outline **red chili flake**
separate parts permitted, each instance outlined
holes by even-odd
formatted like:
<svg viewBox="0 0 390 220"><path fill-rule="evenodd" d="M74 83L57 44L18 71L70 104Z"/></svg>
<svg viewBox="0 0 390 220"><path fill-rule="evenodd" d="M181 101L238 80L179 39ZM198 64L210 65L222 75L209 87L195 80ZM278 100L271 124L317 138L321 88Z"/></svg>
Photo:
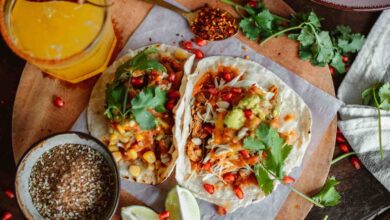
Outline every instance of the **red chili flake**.
<svg viewBox="0 0 390 220"><path fill-rule="evenodd" d="M256 1L248 1L247 5L250 7L255 8L259 5L258 4Z"/></svg>
<svg viewBox="0 0 390 220"><path fill-rule="evenodd" d="M134 86L142 86L143 84L143 77L132 77L131 80L131 84Z"/></svg>
<svg viewBox="0 0 390 220"><path fill-rule="evenodd" d="M235 178L235 175L232 173L230 172L223 175L223 180L228 183L230 183L234 182Z"/></svg>
<svg viewBox="0 0 390 220"><path fill-rule="evenodd" d="M167 78L169 82L174 82L176 79L176 75L174 73L170 73L168 76L168 78Z"/></svg>
<svg viewBox="0 0 390 220"><path fill-rule="evenodd" d="M285 177L284 175L283 182L285 184L289 184L295 182L295 179L292 177L286 175Z"/></svg>
<svg viewBox="0 0 390 220"><path fill-rule="evenodd" d="M342 56L342 60L344 63L348 62L349 58L346 56Z"/></svg>
<svg viewBox="0 0 390 220"><path fill-rule="evenodd" d="M229 73L226 72L222 74L224 75L222 76L225 81L227 82L231 81L232 77L233 76Z"/></svg>
<svg viewBox="0 0 390 220"><path fill-rule="evenodd" d="M236 186L236 188L235 186L233 190L234 192L237 197L237 198L242 199L244 198L244 194L242 190L239 186Z"/></svg>
<svg viewBox="0 0 390 220"><path fill-rule="evenodd" d="M336 73L335 69L331 66L329 66L329 68L331 75L334 75Z"/></svg>
<svg viewBox="0 0 390 220"><path fill-rule="evenodd" d="M61 97L57 96L54 96L53 103L56 107L60 108L64 106L64 101Z"/></svg>
<svg viewBox="0 0 390 220"><path fill-rule="evenodd" d="M226 208L225 208L221 206L216 205L216 210L218 215L223 216L227 214L227 212Z"/></svg>
<svg viewBox="0 0 390 220"><path fill-rule="evenodd" d="M159 220L164 220L170 217L170 212L166 210L162 211L159 215Z"/></svg>
<svg viewBox="0 0 390 220"><path fill-rule="evenodd" d="M244 114L247 119L251 119L251 118L253 114L253 113L250 109L246 109L242 111L244 112Z"/></svg>
<svg viewBox="0 0 390 220"><path fill-rule="evenodd" d="M2 220L9 220L13 218L13 216L11 212L7 211L6 210L2 216Z"/></svg>
<svg viewBox="0 0 390 220"><path fill-rule="evenodd" d="M222 99L225 101L228 101L232 98L233 94L231 93L226 93L222 95Z"/></svg>
<svg viewBox="0 0 390 220"><path fill-rule="evenodd" d="M242 150L238 152L246 159L250 158L250 156L247 150Z"/></svg>
<svg viewBox="0 0 390 220"><path fill-rule="evenodd" d="M195 39L195 43L199 46L201 47L206 45L207 43L207 41L198 37L196 38Z"/></svg>
<svg viewBox="0 0 390 220"><path fill-rule="evenodd" d="M337 143L345 143L346 142L345 138L342 133L338 133L336 136L336 139Z"/></svg>
<svg viewBox="0 0 390 220"><path fill-rule="evenodd" d="M348 153L350 151L349 148L348 144L346 143L339 143L338 145L340 150L344 153Z"/></svg>
<svg viewBox="0 0 390 220"><path fill-rule="evenodd" d="M214 192L214 185L206 183L204 183L203 186L206 191L210 194L213 194Z"/></svg>
<svg viewBox="0 0 390 220"><path fill-rule="evenodd" d="M7 198L12 199L15 197L14 192L11 190L5 190L4 193Z"/></svg>
<svg viewBox="0 0 390 220"><path fill-rule="evenodd" d="M243 91L242 90L241 88L237 88L235 87L231 89L231 92L235 94L239 94Z"/></svg>
<svg viewBox="0 0 390 220"><path fill-rule="evenodd" d="M181 44L182 48L186 49L187 50L192 50L193 48L192 42L190 41L182 41Z"/></svg>
<svg viewBox="0 0 390 220"><path fill-rule="evenodd" d="M217 8L203 7L198 13L196 17L191 25L192 32L200 38L206 40L211 40L209 41L225 39L233 35L237 32L238 28L237 22L235 18L233 17L227 12L221 9Z"/></svg>
<svg viewBox="0 0 390 220"><path fill-rule="evenodd" d="M201 50L197 49L193 49L192 51L195 55L196 60L197 59L201 59L204 58L204 54Z"/></svg>
<svg viewBox="0 0 390 220"><path fill-rule="evenodd" d="M358 169L357 170L361 169L361 163L359 159L355 156L354 156L352 158L351 156L351 161L352 165L356 168L354 169Z"/></svg>
<svg viewBox="0 0 390 220"><path fill-rule="evenodd" d="M172 99L176 99L180 98L180 92L176 90L175 91L171 90L169 92L168 90L167 96Z"/></svg>
<svg viewBox="0 0 390 220"><path fill-rule="evenodd" d="M165 107L170 111L172 111L174 109L175 105L176 105L175 100L170 100L166 103Z"/></svg>

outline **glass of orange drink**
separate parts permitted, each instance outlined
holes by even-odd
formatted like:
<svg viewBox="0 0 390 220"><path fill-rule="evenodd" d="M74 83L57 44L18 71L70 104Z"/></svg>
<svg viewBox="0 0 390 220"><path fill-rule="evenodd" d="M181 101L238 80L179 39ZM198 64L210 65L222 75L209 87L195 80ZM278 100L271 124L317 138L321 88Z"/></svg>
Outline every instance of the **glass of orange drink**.
<svg viewBox="0 0 390 220"><path fill-rule="evenodd" d="M5 41L14 52L24 59L40 68L43 71L55 77L72 83L76 83L91 77L101 72L106 68L117 41L115 35L109 12L107 0L87 0L95 4L90 4L87 2L77 2L73 0L1 0L0 23L1 32Z"/></svg>

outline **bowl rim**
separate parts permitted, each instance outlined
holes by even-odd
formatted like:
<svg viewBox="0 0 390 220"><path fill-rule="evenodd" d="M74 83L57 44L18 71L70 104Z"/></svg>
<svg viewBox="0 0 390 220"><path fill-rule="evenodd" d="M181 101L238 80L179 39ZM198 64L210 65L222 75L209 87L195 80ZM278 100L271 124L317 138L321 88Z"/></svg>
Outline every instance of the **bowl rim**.
<svg viewBox="0 0 390 220"><path fill-rule="evenodd" d="M25 211L26 209L22 203L20 197L21 197L17 186L18 182L18 174L20 173L21 169L20 169L22 164L31 153L33 151L44 141L57 136L69 134L73 134L76 135L82 139L88 139L94 141L96 144L101 146L103 150L107 153L114 166L114 177L117 182L117 190L115 190L114 203L108 212L107 219L111 219L114 216L119 205L121 186L121 178L120 178L118 166L111 152L107 148L100 140L93 136L87 133L76 131L67 131L65 132L57 132L46 136L33 143L23 154L20 158L17 164L16 169L15 179L14 183L16 198L18 205L19 210L23 213L23 216L27 219L33 219L29 213ZM104 157L106 160L108 158Z"/></svg>
<svg viewBox="0 0 390 220"><path fill-rule="evenodd" d="M322 0L311 0L311 1L324 6L332 8L337 10L350 11L359 11L363 12L378 11L384 10L390 8L390 3L383 5L372 6L368 6L358 7L345 5L334 3L329 2Z"/></svg>

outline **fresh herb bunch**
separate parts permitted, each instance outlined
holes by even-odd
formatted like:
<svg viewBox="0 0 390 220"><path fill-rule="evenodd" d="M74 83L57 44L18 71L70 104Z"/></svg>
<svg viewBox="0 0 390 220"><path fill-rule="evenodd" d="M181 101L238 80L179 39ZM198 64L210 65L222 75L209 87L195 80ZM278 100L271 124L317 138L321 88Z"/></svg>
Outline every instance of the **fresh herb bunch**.
<svg viewBox="0 0 390 220"><path fill-rule="evenodd" d="M300 13L293 15L291 19L284 18L271 13L260 0L255 7L245 6L236 3L231 0L220 0L223 2L232 6L239 13L242 18L240 22L239 26L242 31L250 40L260 40L262 45L272 38L279 36L283 34L288 34L288 37L297 41L300 43L299 50L299 57L304 60L309 60L313 65L320 66L330 65L339 73L345 73L348 61L348 57L360 50L365 40L364 36L358 33L353 33L349 27L343 26L337 26L335 31L329 32L321 29L320 18L314 12L304 13Z"/></svg>
<svg viewBox="0 0 390 220"><path fill-rule="evenodd" d="M380 159L383 159L382 140L381 116L381 110L383 110L390 111L390 82L386 83L377 84L363 91L362 96L362 101L364 105L368 105L377 108L378 120L379 139Z"/></svg>
<svg viewBox="0 0 390 220"><path fill-rule="evenodd" d="M131 84L130 82L134 71L144 71L155 70L163 72L167 72L164 66L156 60L149 58L149 55L157 53L156 47L148 47L139 53L131 59L120 66L115 73L115 78L113 82L107 86L106 93L106 106L104 114L109 120L122 120L127 117L132 113L142 129L150 129L155 126L154 117L148 112L149 108L155 108L156 111L162 111L161 105L163 106L166 100L166 92L162 91L158 88L145 88L129 103L128 97Z"/></svg>
<svg viewBox="0 0 390 220"><path fill-rule="evenodd" d="M256 129L255 137L248 137L244 139L244 148L253 151L263 151L267 155L265 160L255 165L254 172L260 189L267 195L273 191L275 181L283 182L284 175L283 168L286 159L292 150L292 146L287 144L285 140L279 134L277 130L263 123ZM327 181L322 190L317 194L310 198L293 187L289 187L296 193L319 207L323 208L324 207L337 205L340 201L341 197L334 187L339 183L335 178L331 177Z"/></svg>

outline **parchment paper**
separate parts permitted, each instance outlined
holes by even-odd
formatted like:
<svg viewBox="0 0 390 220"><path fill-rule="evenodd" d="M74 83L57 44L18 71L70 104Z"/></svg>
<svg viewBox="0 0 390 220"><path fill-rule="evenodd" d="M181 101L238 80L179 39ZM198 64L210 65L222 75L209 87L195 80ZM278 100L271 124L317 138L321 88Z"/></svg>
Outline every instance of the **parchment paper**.
<svg viewBox="0 0 390 220"><path fill-rule="evenodd" d="M314 148L317 147L325 132L340 106L341 102L292 73L271 60L255 52L235 38L231 38L220 42L213 42L202 48L206 55L225 55L241 57L247 55L252 59L272 71L301 96L311 110L313 123L312 132L312 139L305 155L303 163L307 160ZM182 40L189 40L193 37L184 18L174 12L156 6L151 11L137 30L129 40L119 56L125 54L128 49L135 49L153 43L163 43L177 45ZM273 193L262 201L246 208L240 209L231 214L225 216L225 219L252 219L259 218L267 220L274 219L278 211L289 194L289 190L286 186L279 185ZM175 185L174 174L172 174L170 178L165 182L157 186L142 185L124 180L122 182L122 188L158 212L164 210L164 202L166 195L171 188ZM213 205L201 200L198 200L202 215L202 219L222 219L216 213ZM79 118L72 129L87 132L86 115L84 111ZM291 175L297 179L300 175L302 166L294 169ZM249 48L245 52L242 47Z"/></svg>

